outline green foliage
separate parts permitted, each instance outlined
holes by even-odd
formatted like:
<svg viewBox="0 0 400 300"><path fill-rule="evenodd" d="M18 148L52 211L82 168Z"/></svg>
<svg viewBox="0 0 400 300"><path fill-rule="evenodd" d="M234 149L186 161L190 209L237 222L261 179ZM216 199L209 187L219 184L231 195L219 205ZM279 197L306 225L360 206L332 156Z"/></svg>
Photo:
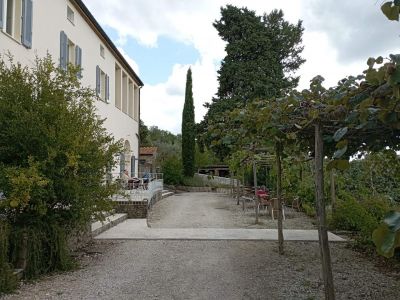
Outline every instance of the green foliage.
<svg viewBox="0 0 400 300"><path fill-rule="evenodd" d="M17 284L16 278L13 274L13 270L12 266L9 261L8 253L9 247L9 239L10 229L7 223L0 220L0 297L2 293L7 293L12 291L16 288Z"/></svg>
<svg viewBox="0 0 400 300"><path fill-rule="evenodd" d="M196 133L195 120L193 99L192 86L192 73L190 67L187 72L185 99L182 118L182 152L183 174L188 177L192 177L195 171L195 137Z"/></svg>
<svg viewBox="0 0 400 300"><path fill-rule="evenodd" d="M332 215L330 226L336 229L355 231L359 232L359 241L363 243L370 243L372 238L372 234L374 230L391 208L391 207L387 200L380 198L372 197L364 199L356 200L351 194L342 192L340 196L344 197L338 201L336 208Z"/></svg>
<svg viewBox="0 0 400 300"><path fill-rule="evenodd" d="M149 130L148 128L140 118L139 125L139 130L140 144L142 147L147 146L151 146L151 143L149 139Z"/></svg>
<svg viewBox="0 0 400 300"><path fill-rule="evenodd" d="M47 271L64 270L70 264L66 240L69 233L91 221L92 216L101 218L103 212L112 208L112 203L108 198L117 191L114 184L104 185L107 166L115 164L114 158L120 150L120 145L115 142L102 126L104 120L99 120L96 115L94 91L82 87L77 78L77 69L70 66L67 72L59 69L51 60L51 56L43 59L37 59L35 67L31 69L14 63L11 57L8 61L0 60L0 189L6 197L0 204L0 215L4 215L11 227L9 253L13 263L20 260L18 248L22 233L28 236L28 255L26 276L32 278Z"/></svg>
<svg viewBox="0 0 400 300"><path fill-rule="evenodd" d="M354 198L351 197L345 201L337 201L336 211L332 214L332 222L331 226L337 229L355 231L359 231L365 236L370 235L378 223L378 222L368 211L363 205Z"/></svg>
<svg viewBox="0 0 400 300"><path fill-rule="evenodd" d="M307 203L302 203L302 208L306 214L307 215L311 217L315 217L316 215L316 211L315 207L311 204Z"/></svg>
<svg viewBox="0 0 400 300"><path fill-rule="evenodd" d="M176 156L171 156L166 159L163 162L161 166L162 168L164 183L167 184L174 185L178 185L182 183L183 177L183 169L181 160Z"/></svg>
<svg viewBox="0 0 400 300"><path fill-rule="evenodd" d="M209 109L201 126L209 129L203 140L215 153L222 160L235 150L231 146L239 141L231 132L240 128L240 120L234 121L226 116L229 111L242 108L256 99L272 99L283 96L292 88L297 86L298 78L292 74L305 62L300 56L303 49L301 45L303 29L301 21L296 24L291 24L285 20L282 10L273 10L270 14L258 15L253 11L229 5L221 9L221 18L213 23L220 37L227 42L226 49L227 56L223 59L219 72L219 86L216 98L212 99L212 103L205 106Z"/></svg>
<svg viewBox="0 0 400 300"><path fill-rule="evenodd" d="M67 243L66 233L62 226L47 218L43 218L29 223L29 226L21 227L16 227L12 232L10 240L10 253L12 253L12 261L14 265L18 264L19 259L18 254L23 246L23 240L25 236L28 242L27 245L27 266L24 272L24 277L28 279L34 279L41 275L55 271L64 271L72 269L75 265L70 255Z"/></svg>
<svg viewBox="0 0 400 300"><path fill-rule="evenodd" d="M398 1L388 1L381 6L381 9L382 11L389 20L398 21L399 21L399 17L400 7L398 4Z"/></svg>
<svg viewBox="0 0 400 300"><path fill-rule="evenodd" d="M376 247L379 254L388 257L393 257L395 252L396 248L400 248L400 212L392 211L386 215L383 221L378 228L374 230L372 237Z"/></svg>
<svg viewBox="0 0 400 300"><path fill-rule="evenodd" d="M213 164L215 164L219 163L219 160L215 157L214 153L207 149L203 149L205 150L202 152L200 150L198 145L196 146L195 159L195 167L198 168Z"/></svg>

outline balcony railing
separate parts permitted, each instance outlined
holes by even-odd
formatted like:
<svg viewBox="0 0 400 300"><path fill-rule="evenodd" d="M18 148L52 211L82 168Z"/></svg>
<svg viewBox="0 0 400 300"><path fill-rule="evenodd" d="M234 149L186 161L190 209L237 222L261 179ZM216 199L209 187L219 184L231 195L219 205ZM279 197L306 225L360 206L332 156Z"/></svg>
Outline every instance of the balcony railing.
<svg viewBox="0 0 400 300"><path fill-rule="evenodd" d="M149 176L144 177L143 178L144 174L139 174L139 177L132 178L126 182L122 182L120 174L113 174L113 180L119 181L121 187L119 193L113 196L113 201L147 201L149 206L157 194L157 193L161 193L163 189L163 173L148 173Z"/></svg>

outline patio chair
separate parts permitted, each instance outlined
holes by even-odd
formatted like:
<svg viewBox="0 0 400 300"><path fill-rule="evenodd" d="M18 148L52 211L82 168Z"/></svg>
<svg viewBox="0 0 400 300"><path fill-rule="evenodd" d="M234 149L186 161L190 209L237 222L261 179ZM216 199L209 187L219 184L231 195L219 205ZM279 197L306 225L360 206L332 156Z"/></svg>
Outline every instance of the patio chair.
<svg viewBox="0 0 400 300"><path fill-rule="evenodd" d="M277 198L272 198L271 201L271 216L274 221L274 212L279 213L278 200ZM283 220L285 220L285 214L284 203L282 199L282 212Z"/></svg>

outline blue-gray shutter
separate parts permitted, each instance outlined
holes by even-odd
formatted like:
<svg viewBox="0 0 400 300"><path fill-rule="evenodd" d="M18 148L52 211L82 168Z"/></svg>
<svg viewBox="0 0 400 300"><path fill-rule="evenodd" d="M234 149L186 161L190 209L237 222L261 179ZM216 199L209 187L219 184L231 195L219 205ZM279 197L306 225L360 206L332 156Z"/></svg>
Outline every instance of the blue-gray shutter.
<svg viewBox="0 0 400 300"><path fill-rule="evenodd" d="M25 47L30 49L32 46L32 13L33 13L32 9L33 7L32 0L23 0L22 5L22 30L21 41L22 43Z"/></svg>
<svg viewBox="0 0 400 300"><path fill-rule="evenodd" d="M96 67L96 95L99 96L100 96L101 89L100 84L100 69L98 65Z"/></svg>
<svg viewBox="0 0 400 300"><path fill-rule="evenodd" d="M76 46L75 49L75 65L80 67L80 69L78 73L78 78L82 78L82 49L78 46Z"/></svg>
<svg viewBox="0 0 400 300"><path fill-rule="evenodd" d="M108 104L109 101L109 76L107 75L105 75L105 99Z"/></svg>
<svg viewBox="0 0 400 300"><path fill-rule="evenodd" d="M124 172L125 168L125 155L126 154L122 153L120 155L120 173L121 177L123 172Z"/></svg>
<svg viewBox="0 0 400 300"><path fill-rule="evenodd" d="M4 5L3 0L0 0L0 28L3 28L3 19Z"/></svg>
<svg viewBox="0 0 400 300"><path fill-rule="evenodd" d="M67 55L68 57L68 40L67 36L64 31L61 31L60 34L60 67L64 70L68 69L67 68L67 64L68 60Z"/></svg>

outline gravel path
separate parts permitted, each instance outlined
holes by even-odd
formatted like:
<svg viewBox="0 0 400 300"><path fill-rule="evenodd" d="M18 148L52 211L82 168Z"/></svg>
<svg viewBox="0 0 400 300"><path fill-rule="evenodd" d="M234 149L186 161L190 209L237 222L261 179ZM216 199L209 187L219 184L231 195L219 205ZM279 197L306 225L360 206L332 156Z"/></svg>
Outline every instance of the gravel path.
<svg viewBox="0 0 400 300"><path fill-rule="evenodd" d="M150 227L159 228L258 228L277 229L277 220L272 220L271 216L263 209L260 213L259 223L255 225L255 212L254 207L251 203L247 203L245 211L243 211L242 205L236 205L236 201L230 196L224 194L212 193L198 193L181 193L167 198L155 204L148 218ZM285 208L286 219L283 224L284 229L317 229L312 223L312 220L302 213L289 208Z"/></svg>
<svg viewBox="0 0 400 300"><path fill-rule="evenodd" d="M323 290L318 242L285 242L285 255L281 256L277 253L277 243L260 241L141 241L99 241L88 247L89 255L81 256L82 268L74 272L50 276L41 280L35 284L24 284L17 294L4 297L5 299L178 299L323 299ZM152 226L183 227L187 226L210 227L224 226L231 227L249 226L254 221L249 210L243 214L228 197L220 195L213 200L207 199L207 195L190 194L167 198L156 205L150 219ZM342 243L333 243L331 249L337 299L399 299L400 275L384 273L370 261L349 249ZM300 223L312 226L310 221L301 214L299 218L306 218ZM270 226L268 221L258 226ZM195 205L189 199L192 195L195 200Z"/></svg>
<svg viewBox="0 0 400 300"><path fill-rule="evenodd" d="M320 271L318 243L286 242L286 255L280 256L277 252L277 242L205 241L127 241L118 243L102 242L96 245L94 249L103 253L85 259L86 263L83 269L70 273L49 277L33 285L24 285L18 295L9 296L5 299L173 299L316 299L323 299L323 287L320 275ZM371 263L340 244L335 244L331 247L337 299L399 299L400 282L396 278L383 274Z"/></svg>

